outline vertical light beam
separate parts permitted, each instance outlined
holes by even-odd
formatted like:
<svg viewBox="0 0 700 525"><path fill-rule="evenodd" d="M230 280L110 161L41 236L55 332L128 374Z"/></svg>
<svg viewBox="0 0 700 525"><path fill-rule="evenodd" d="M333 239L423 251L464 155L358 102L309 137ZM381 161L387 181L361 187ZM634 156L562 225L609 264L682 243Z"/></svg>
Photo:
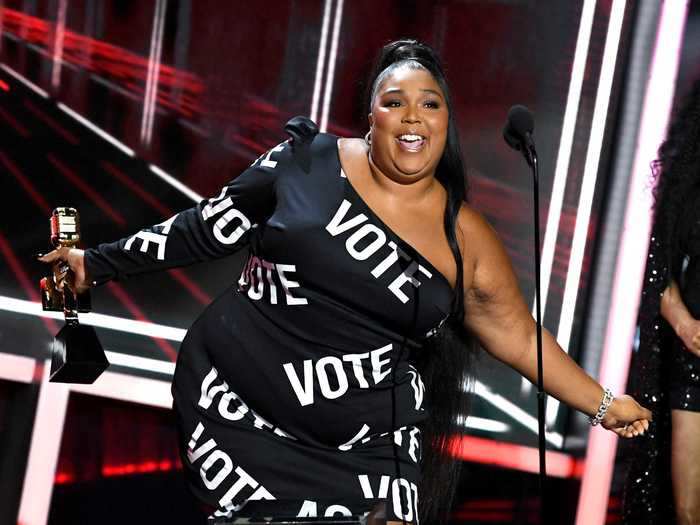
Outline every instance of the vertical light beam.
<svg viewBox="0 0 700 525"><path fill-rule="evenodd" d="M541 298L542 304L540 310L544 318L546 311L547 299L563 204L564 195L568 172L579 106L595 12L596 0L586 0L583 6L580 19L563 122L550 198L542 248L541 271ZM533 384L523 377L521 385L521 391L523 395L529 393ZM535 304L535 297L533 303L532 316L536 317Z"/></svg>
<svg viewBox="0 0 700 525"><path fill-rule="evenodd" d="M141 128L141 141L144 146L149 147L152 138L153 124L157 100L158 86L160 70L164 25L167 6L167 0L157 0L154 14L154 18L148 67Z"/></svg>
<svg viewBox="0 0 700 525"><path fill-rule="evenodd" d="M639 135L631 179L623 232L615 270L610 310L600 370L600 382L618 393L625 388L629 366L646 261L652 218L651 209L652 197L649 185L649 168L665 135L671 109L688 5L686 0L663 3L641 118ZM617 440L615 434L596 429L589 436L577 513L576 525L602 525L605 521Z"/></svg>
<svg viewBox="0 0 700 525"><path fill-rule="evenodd" d="M579 288L583 261L587 244L593 201L599 168L599 164L605 131L618 51L627 0L613 0L606 38L599 81L595 103L591 129L577 209L574 232L568 266L558 330L556 339L564 350L568 352ZM560 404L557 400L551 399L547 406L547 424L554 424Z"/></svg>
<svg viewBox="0 0 700 525"><path fill-rule="evenodd" d="M321 121L319 126L320 132L326 132L334 79L335 69L337 57L337 52L339 36L343 13L343 8L344 0L339 0L336 9L329 60L328 71L326 82Z"/></svg>
<svg viewBox="0 0 700 525"><path fill-rule="evenodd" d="M66 16L67 4L67 0L59 0L57 19L56 22L52 58L52 73L51 84L54 89L58 88L60 84L62 61Z"/></svg>
<svg viewBox="0 0 700 525"><path fill-rule="evenodd" d="M329 22L332 5L332 0L325 0L319 50L316 67L312 104L309 118L316 123L318 116L318 109L321 92L322 79L326 57L326 52Z"/></svg>

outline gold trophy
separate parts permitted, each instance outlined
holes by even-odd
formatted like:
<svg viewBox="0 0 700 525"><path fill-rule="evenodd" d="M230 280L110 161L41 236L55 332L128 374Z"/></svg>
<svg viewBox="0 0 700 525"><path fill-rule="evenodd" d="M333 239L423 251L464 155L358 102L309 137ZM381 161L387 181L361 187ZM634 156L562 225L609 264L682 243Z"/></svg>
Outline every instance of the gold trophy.
<svg viewBox="0 0 700 525"><path fill-rule="evenodd" d="M43 311L64 311L66 324L55 336L52 346L52 358L50 374L50 382L91 384L110 365L93 327L79 324L78 314L91 311L91 300L89 290L79 293L63 282L71 271L65 261L57 260L50 265L46 275L40 282ZM50 219L51 233L50 242L52 250L63 247L74 248L80 243L80 222L77 210L69 207L59 207L54 210Z"/></svg>

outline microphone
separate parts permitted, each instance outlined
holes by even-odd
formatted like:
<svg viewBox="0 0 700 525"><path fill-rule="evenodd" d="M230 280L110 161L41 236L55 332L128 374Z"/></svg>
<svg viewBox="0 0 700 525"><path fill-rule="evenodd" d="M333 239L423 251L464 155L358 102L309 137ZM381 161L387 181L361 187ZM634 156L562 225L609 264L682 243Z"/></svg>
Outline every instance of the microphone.
<svg viewBox="0 0 700 525"><path fill-rule="evenodd" d="M532 165L533 161L532 156L536 157L536 152L532 136L534 132L534 119L532 114L528 108L522 105L513 105L508 112L506 123L503 129L503 135L504 139L509 146L517 151L523 152L528 163Z"/></svg>
<svg viewBox="0 0 700 525"><path fill-rule="evenodd" d="M543 384L542 327L542 319L540 285L540 230L539 207L539 173L537 155L532 135L534 131L534 119L532 114L524 105L514 105L509 110L503 132L503 136L507 144L517 151L522 152L531 170L533 179L534 221L535 289L535 307L537 347L537 404L539 464L540 509L543 524L546 520L547 513L546 476L545 409L546 395Z"/></svg>

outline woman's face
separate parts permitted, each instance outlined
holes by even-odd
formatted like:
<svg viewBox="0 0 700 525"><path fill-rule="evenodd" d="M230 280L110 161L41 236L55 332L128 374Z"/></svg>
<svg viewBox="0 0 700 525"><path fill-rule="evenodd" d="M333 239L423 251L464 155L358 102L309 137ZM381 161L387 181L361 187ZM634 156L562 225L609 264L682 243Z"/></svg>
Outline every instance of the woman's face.
<svg viewBox="0 0 700 525"><path fill-rule="evenodd" d="M373 163L386 175L401 182L408 178L419 179L433 174L443 154L447 138L448 120L448 110L444 95L435 79L427 70L404 66L396 69L387 76L378 87L372 103L372 111L369 116L371 135L371 151Z"/></svg>

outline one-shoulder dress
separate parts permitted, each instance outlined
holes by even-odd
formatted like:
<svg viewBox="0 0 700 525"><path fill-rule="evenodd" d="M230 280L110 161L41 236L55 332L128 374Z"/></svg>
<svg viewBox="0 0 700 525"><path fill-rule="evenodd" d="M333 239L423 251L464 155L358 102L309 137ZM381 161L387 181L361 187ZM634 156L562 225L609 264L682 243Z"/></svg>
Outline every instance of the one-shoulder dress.
<svg viewBox="0 0 700 525"><path fill-rule="evenodd" d="M222 189L220 194L130 237L85 251L86 269L95 283L222 257L246 246L250 253L241 275L232 276L232 285L207 308L188 331L179 351L172 387L184 468L192 492L217 517L260 515L312 517L359 515L385 502L388 518L416 522L422 441L419 427L428 415L425 388L411 358L449 315L454 292L449 283L425 258L388 228L361 198L343 172L335 135L317 134L307 146L308 159L296 151L297 140L288 140L268 151Z"/></svg>

